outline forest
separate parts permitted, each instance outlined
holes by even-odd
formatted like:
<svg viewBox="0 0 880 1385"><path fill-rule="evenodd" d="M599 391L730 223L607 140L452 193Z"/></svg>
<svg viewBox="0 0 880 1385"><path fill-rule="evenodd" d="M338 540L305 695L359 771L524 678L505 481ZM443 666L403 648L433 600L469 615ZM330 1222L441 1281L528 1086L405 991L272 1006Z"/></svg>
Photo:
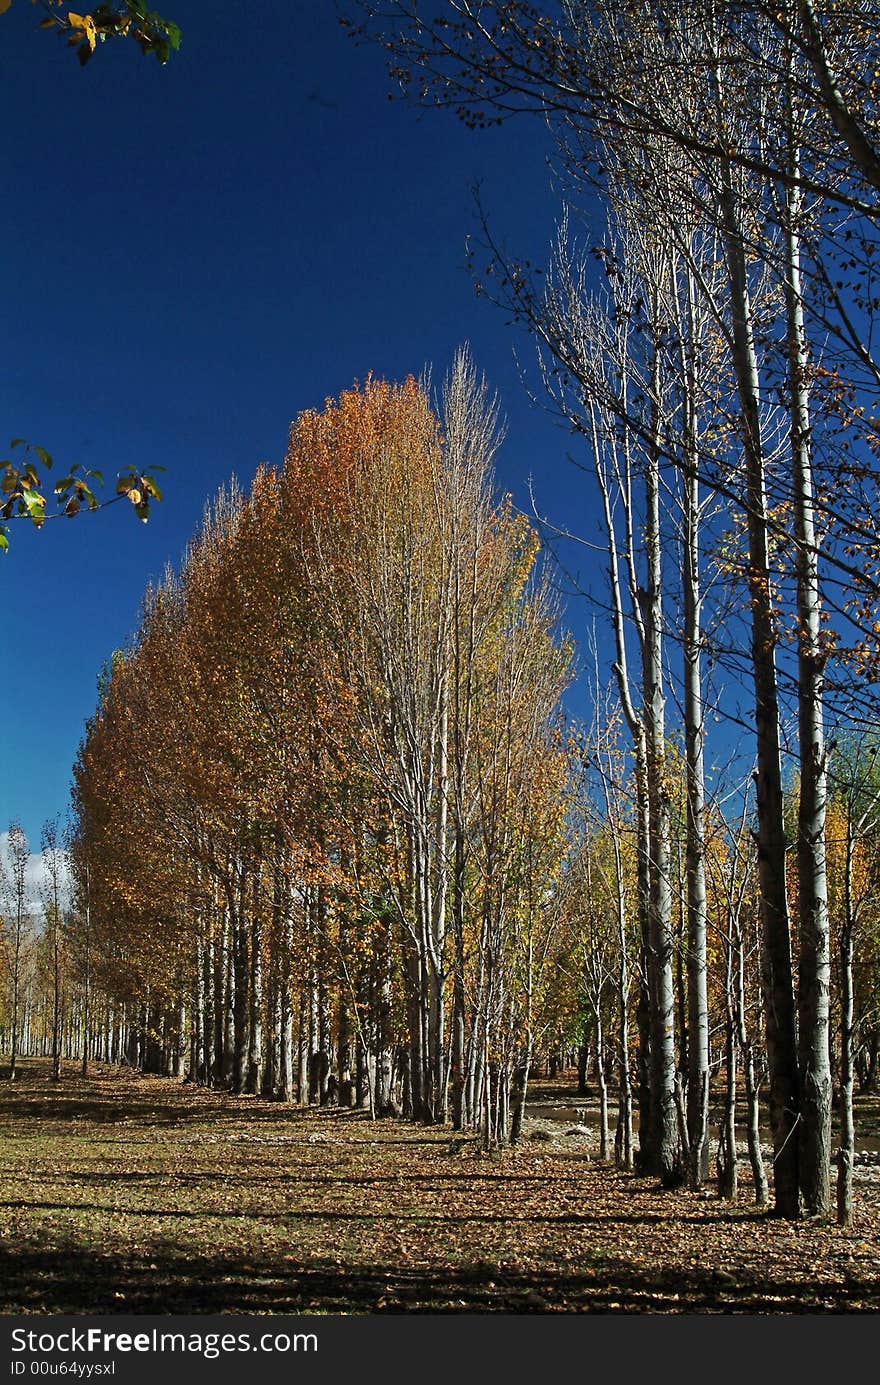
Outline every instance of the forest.
<svg viewBox="0 0 880 1385"><path fill-rule="evenodd" d="M31 848L17 820L9 824L4 872L0 1041L12 1080L45 1071L56 1094L115 1072L202 1103L228 1093L242 1139L251 1106L276 1128L287 1110L321 1141L348 1119L355 1140L424 1138L492 1168L532 1169L540 1099L588 1101L596 1133L586 1170L600 1202L613 1188L656 1189L672 1225L685 1197L728 1207L738 1226L803 1223L820 1237L877 1237L877 1184L858 1182L876 1134L880 1055L880 363L874 347L880 158L876 5L680 0L673 6L624 0L440 0L345 5L351 38L384 51L397 90L475 128L538 118L548 125L560 205L556 239L540 267L509 252L506 228L484 213L469 263L479 295L506 312L532 340L536 387L573 455L571 519L563 532L535 508L525 513L495 480L506 425L491 383L463 345L443 377L364 378L293 421L284 460L214 494L180 564L145 592L136 633L104 666L74 767L70 815L45 827L39 906L26 880ZM569 629L561 539L594 553L593 628ZM553 1292L528 1280L497 1305L446 1290L427 1306L546 1308ZM821 1307L876 1306L875 1259L854 1302L832 1286ZM614 1307L651 1309L616 1280ZM390 1301L370 1287L355 1312ZM584 1307L571 1280L560 1307ZM386 1152L403 1187L408 1164ZM571 1159L553 1174L562 1197ZM770 1290L744 1307L773 1309Z"/></svg>

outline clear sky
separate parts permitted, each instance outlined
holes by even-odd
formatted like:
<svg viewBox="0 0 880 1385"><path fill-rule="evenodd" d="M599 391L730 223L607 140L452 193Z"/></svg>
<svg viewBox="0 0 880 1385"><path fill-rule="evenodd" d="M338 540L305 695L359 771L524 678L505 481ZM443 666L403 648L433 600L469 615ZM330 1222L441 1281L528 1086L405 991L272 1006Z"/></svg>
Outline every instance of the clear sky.
<svg viewBox="0 0 880 1385"><path fill-rule="evenodd" d="M58 467L77 462L100 469L110 486L121 467L163 465L166 498L145 526L121 503L98 515L51 521L38 534L18 521L0 566L3 621L3 675L0 684L0 831L17 815L35 846L45 817L67 808L71 768L103 662L134 630L144 586L178 558L198 524L206 499L234 472L246 486L259 462L282 459L290 420L369 373L397 380L430 364L439 379L464 340L500 395L509 430L498 468L499 483L525 505L530 474L542 507L558 522L588 531L583 483L565 458L572 441L523 391L514 352L531 370L534 349L490 303L477 298L465 264L465 237L477 229L471 188L481 180L483 201L513 250L541 259L552 234L554 210L541 123L530 118L492 132L469 133L447 112L422 112L388 97L390 85L378 50L355 47L339 27L335 0L163 0L158 9L181 24L184 44L164 69L129 43L106 43L84 70L55 34L38 31L39 10L20 0L0 21L0 97L2 181L2 446L18 435L50 449Z"/></svg>

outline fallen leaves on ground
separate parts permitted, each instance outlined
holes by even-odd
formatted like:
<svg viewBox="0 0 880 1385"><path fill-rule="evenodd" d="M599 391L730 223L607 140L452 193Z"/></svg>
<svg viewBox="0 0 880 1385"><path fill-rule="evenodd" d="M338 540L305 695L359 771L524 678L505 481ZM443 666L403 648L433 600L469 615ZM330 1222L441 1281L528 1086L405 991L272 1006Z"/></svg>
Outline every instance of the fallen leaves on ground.
<svg viewBox="0 0 880 1385"><path fill-rule="evenodd" d="M703 1194L661 1191L649 1180L601 1167L580 1144L528 1141L515 1150L483 1156L473 1140L351 1111L297 1109L107 1067L53 1085L40 1064L25 1064L19 1081L0 1090L0 1312L14 1312L543 1312L827 1312L880 1310L880 1225L876 1182L857 1183L855 1224L846 1232L830 1222L784 1223L753 1207L747 1186L734 1205Z"/></svg>

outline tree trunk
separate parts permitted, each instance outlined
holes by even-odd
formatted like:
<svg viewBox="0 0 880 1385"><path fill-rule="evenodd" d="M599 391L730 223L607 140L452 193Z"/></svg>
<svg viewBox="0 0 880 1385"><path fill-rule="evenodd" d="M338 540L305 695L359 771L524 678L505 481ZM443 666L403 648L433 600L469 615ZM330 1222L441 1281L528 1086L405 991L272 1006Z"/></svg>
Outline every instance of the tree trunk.
<svg viewBox="0 0 880 1385"><path fill-rule="evenodd" d="M771 592L763 450L761 436L760 393L745 253L734 195L728 183L721 196L730 284L735 365L741 412L745 468L751 619L751 658L755 694L757 835L763 940L762 977L769 1077L769 1108L774 1151L774 1192L776 1213L792 1220L799 1216L798 1140L795 1132L799 1110L798 1064L790 934L785 871L786 852L779 738L779 715L775 659L776 636Z"/></svg>
<svg viewBox="0 0 880 1385"><path fill-rule="evenodd" d="M312 990L310 978L300 982L299 1020L297 1040L297 1101L299 1105L307 1105L309 1101L309 1063L310 1041L310 1002Z"/></svg>
<svg viewBox="0 0 880 1385"><path fill-rule="evenodd" d="M824 661L821 637L821 604L814 521L809 409L806 378L808 362L801 293L800 247L797 227L801 195L792 189L788 196L785 236L786 260L786 297L792 454L798 635L798 715L800 766L797 851L799 932L798 1005L800 1112L798 1172L802 1202L807 1214L824 1214L830 1206L831 1084L830 1063L830 941L828 917L825 830L827 773L823 713Z"/></svg>
<svg viewBox="0 0 880 1385"><path fill-rule="evenodd" d="M458 811L456 815L452 916L453 944L454 948L451 1035L451 1096L453 1128L458 1132L465 1128L465 1033L466 1029L465 994L464 917L465 883L465 852L464 831Z"/></svg>
<svg viewBox="0 0 880 1385"><path fill-rule="evenodd" d="M252 887L252 903L250 937L249 1000L249 1034L246 1091L259 1095L262 1085L264 1055L263 1050L263 934L259 894L259 862L255 860Z"/></svg>
<svg viewBox="0 0 880 1385"><path fill-rule="evenodd" d="M725 1010L725 1066L726 1072L724 1106L721 1123L719 1153L719 1196L735 1202L738 1189L738 1166L736 1144L736 1041L735 1006L733 993L734 983L734 968L733 947L730 939L726 945Z"/></svg>
<svg viewBox="0 0 880 1385"><path fill-rule="evenodd" d="M87 1079L89 1059L89 1040L91 1025L91 918L90 871L86 864L85 875L84 938L84 958L82 1032L82 1053L81 1076Z"/></svg>
<svg viewBox="0 0 880 1385"><path fill-rule="evenodd" d="M220 970L218 992L222 999L222 1006L218 1015L219 1043L219 1059L217 1067L223 1087L232 1089L235 1067L235 978L232 910L230 905L224 911L222 945L218 960Z"/></svg>
<svg viewBox="0 0 880 1385"><path fill-rule="evenodd" d="M738 920L733 931L732 942L735 949L735 974L734 1012L739 1048L743 1058L745 1091L747 1106L747 1144L756 1202L760 1207L768 1203L768 1185L760 1142L759 1117L759 1093L755 1070L754 1046L749 1036L746 1021L745 984L745 959L741 929Z"/></svg>
<svg viewBox="0 0 880 1385"><path fill-rule="evenodd" d="M233 970L233 1000L232 1007L233 1029L232 1081L233 1089L236 1093L244 1092L247 1074L248 1035L249 1025L249 974L248 935L245 920L245 870L242 862L238 896L233 914L232 956Z"/></svg>
<svg viewBox="0 0 880 1385"><path fill-rule="evenodd" d="M704 721L701 666L702 650L699 524L700 507L696 423L697 408L695 301L693 276L688 273L687 312L689 350L684 365L685 387L684 448L684 551L683 574L684 618L684 694L686 785L687 991L688 1021L687 1067L687 1123L689 1154L689 1182L692 1189L700 1189L709 1173L708 1111L709 1081L707 974L707 906L705 860L705 836Z"/></svg>
<svg viewBox="0 0 880 1385"><path fill-rule="evenodd" d="M854 845L852 825L852 807L848 812L845 850L844 901L844 918L841 926L839 947L840 961L840 1129L837 1159L837 1221L840 1226L850 1226L852 1221L852 1184L854 1153L853 1077L854 1017L853 972L854 934L853 867Z"/></svg>
<svg viewBox="0 0 880 1385"><path fill-rule="evenodd" d="M645 459L645 540L647 563L646 590L639 592L645 633L642 652L644 712L646 731L650 882L649 907L649 990L651 997L651 1101L653 1170L666 1186L675 1185L680 1175L677 1120L675 1098L674 995L673 972L672 903L670 871L671 804L665 777L665 701L663 692L661 546L659 507L659 456L655 454ZM657 427L657 354L655 350L653 372L653 434Z"/></svg>
<svg viewBox="0 0 880 1385"><path fill-rule="evenodd" d="M601 1017L597 1009L596 1022L596 1066L599 1091L599 1127L600 1143L599 1158L604 1162L609 1158L610 1138L608 1111L608 1088L605 1068L606 1058L603 1027Z"/></svg>

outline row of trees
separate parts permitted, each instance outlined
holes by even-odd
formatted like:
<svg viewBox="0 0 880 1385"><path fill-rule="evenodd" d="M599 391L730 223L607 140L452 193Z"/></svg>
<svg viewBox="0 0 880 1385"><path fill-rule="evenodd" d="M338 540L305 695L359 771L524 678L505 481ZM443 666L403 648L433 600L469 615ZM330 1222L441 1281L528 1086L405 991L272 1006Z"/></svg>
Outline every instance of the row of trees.
<svg viewBox="0 0 880 1385"><path fill-rule="evenodd" d="M633 1107L639 1110L639 1166L656 1169L656 1115L667 1072L653 1060L658 1009L650 927L652 847L644 848L644 765L631 752L634 723L620 582L614 612L621 664L587 731L565 730L557 712L570 654L556 642L546 590L534 579L535 535L490 493L488 466L497 437L494 411L465 356L445 389L442 434L420 389L371 384L297 423L283 472L259 474L249 497L220 496L183 566L148 597L138 640L101 676L101 699L77 764L75 830L63 856L55 825L44 831L43 935L28 935L28 845L19 827L10 829L3 943L9 987L1 1023L11 1051L51 1052L57 1078L63 1054L120 1059L158 1071L289 1100L350 1102L480 1129L487 1143L518 1137L534 1049L564 1049L591 1051L600 1095L602 1153L610 1152L609 1086L618 1086L617 1160L634 1167ZM743 1065L749 1151L758 1201L768 1198L757 1114L766 1058L759 1022L760 874L744 796L739 821L730 822L719 799L701 805L703 964L693 968L693 766L684 721L660 746L667 857L672 1110L677 1134L670 1170L700 1186L709 1174L709 1073L725 1071L717 1163L721 1192L735 1196L737 1069ZM841 1107L841 1205L848 1216L853 1147L852 1082L876 1083L878 1054L877 825L879 799L869 741L838 752L828 835L830 903L837 962L834 1022ZM788 845L798 794L791 784L786 807ZM693 1049L701 1054L699 1099L693 1100ZM625 562L634 584L637 558L631 532Z"/></svg>
<svg viewBox="0 0 880 1385"><path fill-rule="evenodd" d="M567 763L557 709L570 658L553 634L554 614L545 587L534 577L535 535L491 490L490 467L498 438L494 405L463 354L443 389L442 426L415 381L396 388L371 381L296 424L283 469L259 472L247 497L232 490L218 497L182 569L149 595L136 643L112 663L76 769L77 828L72 853L93 985L141 1008L144 1049L152 1041L199 1080L272 1095L364 1100L377 1112L400 1108L417 1119L481 1126L491 1139L506 1137L520 1120L547 957L554 880L560 868Z"/></svg>
<svg viewBox="0 0 880 1385"><path fill-rule="evenodd" d="M0 1001L0 1034L9 1056L9 1078L14 1082L19 1053L41 1052L52 1056L54 1077L59 1078L62 1049L72 1043L73 1035L64 1033L68 1012L64 994L69 972L67 964L67 937L71 921L67 904L67 854L57 818L45 822L40 839L41 878L36 882L40 907L34 911L31 846L19 821L10 822L0 863L0 955L6 990ZM38 913L41 927L34 917Z"/></svg>
<svg viewBox="0 0 880 1385"><path fill-rule="evenodd" d="M381 914L374 894L352 928L353 887L335 870L322 874L323 898L295 885L283 920L264 894L276 882L252 862L248 882L249 905L231 929L224 909L205 930L204 900L172 870L162 881L182 895L155 897L152 853L138 868L83 832L62 853L53 824L44 835L39 932L30 911L34 864L24 835L14 823L8 835L2 937L5 984L0 1002L0 1037L14 1078L18 1053L50 1055L56 1080L66 1057L87 1073L90 1060L123 1061L149 1070L288 1100L359 1103L377 1114L403 1109L414 1116L402 912L412 907L409 889L397 919ZM614 1158L623 1168L647 1167L653 1076L642 1031L650 1026L647 955L640 937L637 781L628 768L620 715L609 695L588 736L569 736L567 775L551 791L564 805L565 823L547 859L539 929L508 914L491 940L471 876L462 904L465 968L464 1080L444 1112L459 1126L478 1127L487 1143L518 1138L528 1073L498 1058L511 1053L555 1067L578 1050L582 1090L598 1086L600 1155L611 1156L610 1093L618 1088ZM714 1100L718 1192L737 1196L736 1107L745 1095L745 1129L756 1200L767 1202L768 1186L759 1126L759 1094L767 1073L760 1004L760 910L757 859L744 808L735 822L713 801L706 809L707 1041L709 1072L723 1078ZM833 1031L839 1037L832 1057L840 1095L839 1185L844 1222L851 1211L853 1081L876 1090L880 1055L880 912L878 908L878 787L871 745L839 751L828 814L829 903L834 947ZM689 1148L687 1098L690 1067L687 966L687 770L680 744L671 740L666 759L670 811L676 1112L680 1162L706 1181L708 1158L695 1165ZM444 987L445 1082L453 1084L455 995ZM494 1025L480 997L501 993L498 956L518 1006L497 1007ZM154 849L168 856L176 850L174 827L160 824ZM125 796L115 805L114 832L119 832ZM796 793L788 791L787 818L794 817ZM71 863L77 884L71 897L66 881ZM632 1128L639 1108L639 1156ZM215 911L220 880L210 889Z"/></svg>
<svg viewBox="0 0 880 1385"><path fill-rule="evenodd" d="M675 1178L680 1139L676 1114L670 800L666 786L666 701L673 687L682 699L687 779L688 1144L694 1181L705 1157L706 1001L705 665L709 643L705 579L723 573L727 590L741 589L746 628L740 647L731 623L712 651L751 683L755 752L756 837L762 923L763 986L776 1209L786 1217L828 1208L832 1085L830 1007L831 952L826 844L828 698L842 715L877 671L877 365L870 348L878 178L874 6L686 0L675 5L569 0L539 8L522 0L447 0L434 17L415 0L388 5L364 5L394 56L394 75L409 91L454 107L472 125L537 111L557 137L557 172L567 205L550 273L545 280L500 255L487 227L490 259L478 279L530 325L542 346L546 382L564 417L586 442L605 520L619 693L636 768L641 928L648 975L640 1042L650 1053L649 1161L666 1182ZM797 869L789 889L783 767L785 716L790 705L797 729ZM604 205L607 234L578 241L578 210ZM681 672L671 681L663 646L673 635L681 652Z"/></svg>
<svg viewBox="0 0 880 1385"><path fill-rule="evenodd" d="M498 437L494 410L466 357L455 365L437 423L423 389L370 384L296 424L284 469L219 498L182 569L150 595L135 646L113 662L77 768L75 865L85 983L122 1005L137 1060L273 1096L349 1100L483 1129L487 1141L517 1136L536 1036L553 1031L594 1044L602 1093L611 1074L620 1082L619 1158L632 1161L632 1083L639 1108L639 1164L668 1183L708 1178L710 1078L723 1048L722 1184L735 1182L734 1100L741 1061L756 1194L767 1196L756 1117L766 1061L776 1210L788 1217L827 1210L834 1071L841 1097L839 1217L848 1218L854 1071L876 1069L875 780L845 726L876 721L869 691L878 667L875 364L869 347L876 190L873 52L861 8L681 0L676 7L567 0L545 12L517 0L449 0L437 24L402 0L390 41L401 77L458 104L466 120L536 109L551 120L568 206L547 276L504 261L492 243L484 281L537 333L549 395L586 447L605 539L614 695L585 738L565 732L557 706L569 673L546 591L533 576L535 536L491 491L489 468ZM707 717L724 714L754 727L754 817L745 791L722 805L718 775L707 774ZM605 239L579 240L576 208L603 195ZM829 707L837 723L837 769L825 740ZM783 764L789 718L796 731L788 786ZM750 685L750 708L720 684Z"/></svg>

